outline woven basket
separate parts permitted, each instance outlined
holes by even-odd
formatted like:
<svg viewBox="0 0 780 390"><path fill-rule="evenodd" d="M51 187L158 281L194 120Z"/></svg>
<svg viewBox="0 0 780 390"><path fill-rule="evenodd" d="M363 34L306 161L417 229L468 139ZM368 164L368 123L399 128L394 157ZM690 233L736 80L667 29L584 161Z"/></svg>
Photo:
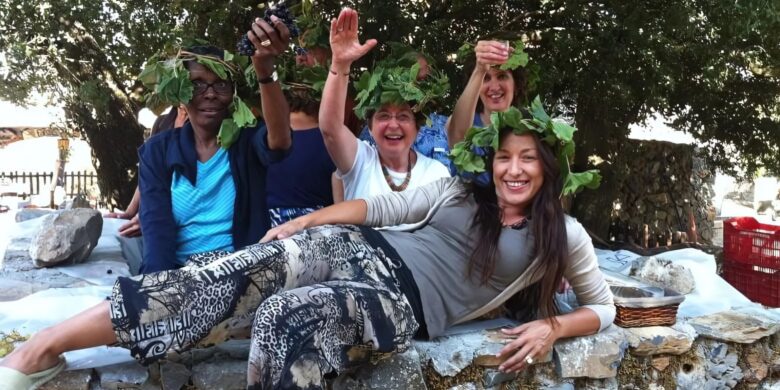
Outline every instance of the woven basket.
<svg viewBox="0 0 780 390"><path fill-rule="evenodd" d="M668 326L675 325L677 311L679 304L670 305L652 308L635 308L627 307L616 304L616 311L615 324L622 327Z"/></svg>
<svg viewBox="0 0 780 390"><path fill-rule="evenodd" d="M651 290L634 287L618 287L612 286L616 310L615 324L622 327L670 326L676 322L677 309L680 303L684 300L684 296L670 289L663 289L663 293L656 297Z"/></svg>

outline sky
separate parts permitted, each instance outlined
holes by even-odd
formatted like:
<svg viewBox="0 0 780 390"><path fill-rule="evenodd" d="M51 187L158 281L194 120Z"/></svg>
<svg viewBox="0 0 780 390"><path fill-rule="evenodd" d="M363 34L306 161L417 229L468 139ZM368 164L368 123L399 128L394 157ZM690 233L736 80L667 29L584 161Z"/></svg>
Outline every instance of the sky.
<svg viewBox="0 0 780 390"><path fill-rule="evenodd" d="M46 127L53 123L57 122L64 118L64 113L60 107L53 107L33 106L25 108L5 101L0 100L0 127ZM143 109L139 114L139 121L149 129L152 125L156 117L149 109Z"/></svg>

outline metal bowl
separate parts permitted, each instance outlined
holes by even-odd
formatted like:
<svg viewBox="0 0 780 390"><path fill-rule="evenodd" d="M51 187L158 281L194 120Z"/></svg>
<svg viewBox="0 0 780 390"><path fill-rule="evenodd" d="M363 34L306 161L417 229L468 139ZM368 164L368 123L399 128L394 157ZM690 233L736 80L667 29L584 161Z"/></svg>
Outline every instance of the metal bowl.
<svg viewBox="0 0 780 390"><path fill-rule="evenodd" d="M638 287L616 286L610 286L614 296L614 301L616 305L633 308L650 308L678 304L684 301L685 296L671 289L656 287Z"/></svg>

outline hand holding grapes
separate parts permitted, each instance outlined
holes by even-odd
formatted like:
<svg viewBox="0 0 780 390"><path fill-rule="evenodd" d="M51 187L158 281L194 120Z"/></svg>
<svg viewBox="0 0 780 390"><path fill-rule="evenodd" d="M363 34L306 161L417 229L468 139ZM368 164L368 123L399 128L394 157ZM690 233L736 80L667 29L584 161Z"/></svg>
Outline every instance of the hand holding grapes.
<svg viewBox="0 0 780 390"><path fill-rule="evenodd" d="M267 9L263 18L256 18L252 25L251 30L244 35L237 45L238 51L241 55L251 56L256 70L260 78L265 78L273 72L275 57L287 50L290 39L299 36L299 29L295 24L292 16L286 6L281 5L274 8Z"/></svg>

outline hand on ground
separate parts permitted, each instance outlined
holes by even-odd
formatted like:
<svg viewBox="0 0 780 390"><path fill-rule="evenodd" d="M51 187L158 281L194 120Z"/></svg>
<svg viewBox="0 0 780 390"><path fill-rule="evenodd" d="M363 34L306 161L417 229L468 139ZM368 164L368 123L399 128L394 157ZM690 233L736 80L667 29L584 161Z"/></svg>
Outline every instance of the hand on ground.
<svg viewBox="0 0 780 390"><path fill-rule="evenodd" d="M137 214L132 217L129 221L121 226L118 231L120 236L127 237L137 237L142 235L140 221Z"/></svg>
<svg viewBox="0 0 780 390"><path fill-rule="evenodd" d="M552 325L545 319L529 322L511 329L502 329L503 334L509 336L516 336L516 338L510 342L499 352L498 357L507 359L499 366L499 370L510 373L519 371L530 364L526 359L530 357L534 361L539 361L552 349L553 345L557 338Z"/></svg>

